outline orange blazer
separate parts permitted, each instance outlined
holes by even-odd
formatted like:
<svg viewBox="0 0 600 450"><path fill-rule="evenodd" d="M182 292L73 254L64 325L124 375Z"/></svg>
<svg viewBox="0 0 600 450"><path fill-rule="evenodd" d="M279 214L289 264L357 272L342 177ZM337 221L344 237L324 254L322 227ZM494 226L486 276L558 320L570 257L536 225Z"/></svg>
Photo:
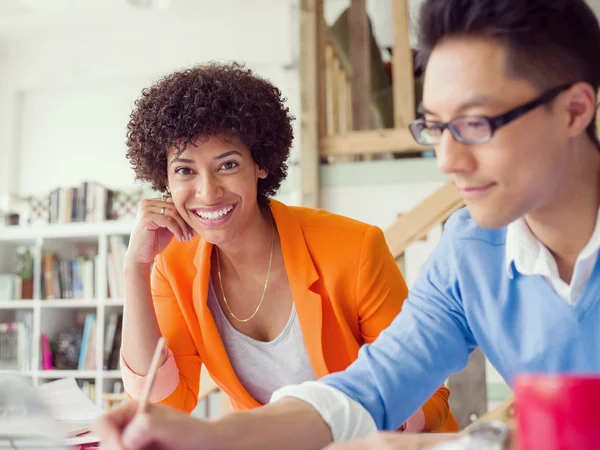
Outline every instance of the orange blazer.
<svg viewBox="0 0 600 450"><path fill-rule="evenodd" d="M408 293L407 286L379 228L321 210L287 206L275 200L270 200L270 207L279 232L284 261L306 348L316 376L320 378L330 373L343 370L355 360L362 345L373 342L398 314ZM160 329L174 355L180 378L177 388L170 396L159 402L190 413L196 407L199 390L201 364L205 365L212 378L229 397L235 411L261 406L243 387L233 370L219 333L207 304L212 244L198 237L190 242L173 241L155 260L151 281L153 301ZM442 386L423 406L425 417L425 431L457 431L458 425L448 408L449 390Z"/></svg>

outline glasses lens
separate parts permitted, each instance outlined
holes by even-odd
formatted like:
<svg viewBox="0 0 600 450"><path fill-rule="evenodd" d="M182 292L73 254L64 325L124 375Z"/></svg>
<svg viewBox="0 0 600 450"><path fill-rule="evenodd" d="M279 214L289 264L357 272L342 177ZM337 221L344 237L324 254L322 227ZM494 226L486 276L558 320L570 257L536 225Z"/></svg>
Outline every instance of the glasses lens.
<svg viewBox="0 0 600 450"><path fill-rule="evenodd" d="M422 120L418 120L411 123L409 127L412 134L415 139L419 144L424 145L434 145L439 143L440 137L443 130L439 123Z"/></svg>
<svg viewBox="0 0 600 450"><path fill-rule="evenodd" d="M490 123L486 118L474 116L468 117L460 117L453 120L450 125L451 130L455 132L460 138L461 142L469 144L474 144L486 142L492 137L492 131Z"/></svg>

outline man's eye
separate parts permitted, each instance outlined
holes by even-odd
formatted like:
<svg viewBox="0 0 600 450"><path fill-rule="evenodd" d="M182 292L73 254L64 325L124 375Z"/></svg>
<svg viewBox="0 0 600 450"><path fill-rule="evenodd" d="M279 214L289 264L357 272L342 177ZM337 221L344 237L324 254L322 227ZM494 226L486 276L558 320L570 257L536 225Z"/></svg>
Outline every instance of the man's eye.
<svg viewBox="0 0 600 450"><path fill-rule="evenodd" d="M187 175L191 174L191 170L188 168L180 168L176 170L176 173L182 175Z"/></svg>
<svg viewBox="0 0 600 450"><path fill-rule="evenodd" d="M481 121L475 120L472 121L468 121L467 124L469 127L476 128L480 128L486 125Z"/></svg>

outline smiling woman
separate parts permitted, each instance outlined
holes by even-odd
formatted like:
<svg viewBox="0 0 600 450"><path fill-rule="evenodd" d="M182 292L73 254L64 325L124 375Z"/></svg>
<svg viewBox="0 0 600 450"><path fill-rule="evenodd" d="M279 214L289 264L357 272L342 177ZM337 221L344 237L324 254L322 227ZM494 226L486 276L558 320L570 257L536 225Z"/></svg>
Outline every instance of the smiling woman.
<svg viewBox="0 0 600 450"><path fill-rule="evenodd" d="M309 381L346 368L356 359L361 345L373 342L398 314L408 293L405 283L379 228L320 210L287 206L270 198L285 177L292 138L291 116L278 88L238 64L209 64L169 75L141 94L128 126L128 155L138 178L149 182L165 196L142 201L127 253L124 273L126 286L121 363L126 391L133 397L141 395L155 345L162 335L169 346L149 399L190 413L198 401L200 369L203 364L237 409L249 409L268 403L272 393L285 385ZM442 386L406 423L396 425L406 431L453 431L458 427L448 408L448 390Z"/></svg>

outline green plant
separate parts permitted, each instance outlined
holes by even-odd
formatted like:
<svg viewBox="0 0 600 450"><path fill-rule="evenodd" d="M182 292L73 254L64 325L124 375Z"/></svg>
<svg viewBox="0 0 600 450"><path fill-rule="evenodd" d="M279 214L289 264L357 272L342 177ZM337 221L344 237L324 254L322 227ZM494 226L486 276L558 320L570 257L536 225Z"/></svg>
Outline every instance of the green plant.
<svg viewBox="0 0 600 450"><path fill-rule="evenodd" d="M34 264L34 257L29 247L23 246L17 248L17 256L18 260L17 265L17 274L25 281L33 278Z"/></svg>

